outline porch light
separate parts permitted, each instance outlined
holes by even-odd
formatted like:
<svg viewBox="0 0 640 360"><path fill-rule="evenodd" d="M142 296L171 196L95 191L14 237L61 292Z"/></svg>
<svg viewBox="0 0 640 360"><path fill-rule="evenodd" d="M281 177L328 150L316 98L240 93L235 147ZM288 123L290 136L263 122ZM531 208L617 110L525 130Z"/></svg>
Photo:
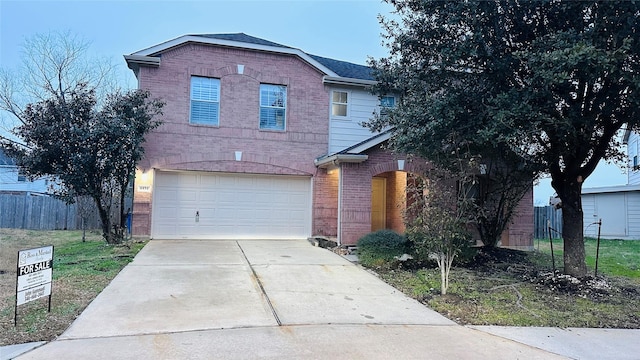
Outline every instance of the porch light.
<svg viewBox="0 0 640 360"><path fill-rule="evenodd" d="M241 161L242 159L242 151L235 151L235 160L237 161Z"/></svg>
<svg viewBox="0 0 640 360"><path fill-rule="evenodd" d="M397 160L398 166L398 170L403 171L404 171L405 164L405 160Z"/></svg>

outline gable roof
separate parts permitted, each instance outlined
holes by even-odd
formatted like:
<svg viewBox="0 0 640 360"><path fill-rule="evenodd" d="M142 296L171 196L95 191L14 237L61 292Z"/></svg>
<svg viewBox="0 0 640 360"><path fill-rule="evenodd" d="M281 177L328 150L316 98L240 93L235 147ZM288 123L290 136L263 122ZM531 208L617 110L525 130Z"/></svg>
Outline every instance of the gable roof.
<svg viewBox="0 0 640 360"><path fill-rule="evenodd" d="M334 59L328 58L306 53L309 56L333 71L339 76L356 79L371 80L375 80L371 74L371 69L367 66ZM259 38L242 33L230 33L226 34L194 34L191 36L198 36L215 39L235 41L245 43L293 49L295 48L284 45Z"/></svg>
<svg viewBox="0 0 640 360"><path fill-rule="evenodd" d="M244 33L228 33L224 34L192 34L189 36L196 36L214 39L234 41L239 42L260 45L278 47L287 48L291 49L291 47L280 44L263 39L251 36Z"/></svg>
<svg viewBox="0 0 640 360"><path fill-rule="evenodd" d="M368 155L362 153L390 139L392 130L391 128L372 136L360 142L335 153L324 155L315 159L314 162L317 167L325 168L335 166L339 163L347 162L356 163L362 162L368 159Z"/></svg>
<svg viewBox="0 0 640 360"><path fill-rule="evenodd" d="M351 85L367 86L375 83L369 67L353 63L309 54L298 49L242 33L225 33L221 34L195 34L185 35L124 56L129 67L136 72L140 66L147 66L158 67L161 61L160 56L163 52L190 42L222 46L243 48L261 51L279 53L298 56L304 61L324 73L326 82Z"/></svg>
<svg viewBox="0 0 640 360"><path fill-rule="evenodd" d="M372 70L370 67L338 60L327 58L309 54L313 58L327 67L333 70L337 74L342 77L357 79L368 80L374 80L371 72Z"/></svg>
<svg viewBox="0 0 640 360"><path fill-rule="evenodd" d="M364 140L359 143L353 145L342 150L337 153L344 153L359 154L376 146L390 139L392 132L392 128L389 128Z"/></svg>

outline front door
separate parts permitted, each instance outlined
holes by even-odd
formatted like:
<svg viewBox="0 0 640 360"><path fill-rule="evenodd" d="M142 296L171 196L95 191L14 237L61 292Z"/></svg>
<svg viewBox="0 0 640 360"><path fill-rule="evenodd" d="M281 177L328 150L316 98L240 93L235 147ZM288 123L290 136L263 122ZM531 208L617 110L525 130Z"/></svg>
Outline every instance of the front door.
<svg viewBox="0 0 640 360"><path fill-rule="evenodd" d="M371 207L371 230L372 232L386 228L386 178L374 177L372 178Z"/></svg>

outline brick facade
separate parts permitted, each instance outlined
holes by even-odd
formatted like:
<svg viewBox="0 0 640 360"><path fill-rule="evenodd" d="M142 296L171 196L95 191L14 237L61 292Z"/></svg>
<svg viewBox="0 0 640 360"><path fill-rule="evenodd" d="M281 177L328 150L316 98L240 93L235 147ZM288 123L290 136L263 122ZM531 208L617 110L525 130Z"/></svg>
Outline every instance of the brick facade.
<svg viewBox="0 0 640 360"><path fill-rule="evenodd" d="M508 227L504 232L501 238L501 246L511 248L525 250L533 250L534 224L533 187L532 187L525 195L516 208L512 219Z"/></svg>
<svg viewBox="0 0 640 360"><path fill-rule="evenodd" d="M405 157L383 149L379 145L366 152L368 158L365 162L357 164L346 163L341 165L342 186L340 239L342 244L349 245L357 243L358 239L371 231L371 179L375 176L387 178L386 197L386 227L402 233L404 229L402 218L402 211L404 204L404 191L406 184L406 173L398 173L399 169L398 160L405 160ZM405 169L410 169L412 166L410 162L405 162Z"/></svg>
<svg viewBox="0 0 640 360"><path fill-rule="evenodd" d="M315 188L313 202L313 225L312 229L313 235L318 235L332 237L337 237L338 215L338 200L339 172L335 170L327 172L325 169L319 169L315 176L314 183Z"/></svg>
<svg viewBox="0 0 640 360"><path fill-rule="evenodd" d="M355 244L359 238L371 231L371 205L372 177L386 178L386 227L400 232L404 231L403 213L406 203L407 173L424 173L428 168L427 162L407 158L378 146L365 151L369 159L360 163L341 163L338 168L317 168L313 160L327 153L329 137L329 88L322 82L325 74L296 55L274 51L258 51L237 47L205 45L187 42L162 51L159 67L142 65L136 70L140 87L166 102L162 118L163 124L147 136L145 157L139 164L134 195L133 230L134 235L149 235L151 230L153 187L153 178L156 170L171 170L306 176L312 180L312 214L311 235L337 236L342 244ZM189 124L190 102L190 83L192 75L220 79L220 106L218 126L195 125ZM286 85L287 91L285 131L261 130L259 124L260 84ZM502 238L503 246L526 248L532 244L533 229L532 212L532 192L524 198L518 209L518 214ZM241 152L240 160L236 159L236 152Z"/></svg>
<svg viewBox="0 0 640 360"><path fill-rule="evenodd" d="M138 74L139 86L166 102L161 126L146 137L146 155L138 167L146 173L150 169L211 171L237 173L296 175L313 177L317 171L312 160L326 152L328 140L328 90L322 83L322 73L295 56L238 49L191 44L186 44L162 53L161 64L158 68L141 67ZM190 89L190 76L202 76L220 79L220 107L219 126L189 125ZM264 83L287 86L286 131L259 130L259 86ZM150 234L151 205L152 193L141 193L136 191L134 195L134 230L137 235ZM331 210L322 205L317 210L320 219L316 227L328 228L327 232L335 232L336 224L330 224ZM322 199L323 186L314 184L314 200ZM235 151L242 151L242 161L235 161ZM313 179L323 185L324 181L320 175Z"/></svg>
<svg viewBox="0 0 640 360"><path fill-rule="evenodd" d="M386 227L400 233L404 232L403 212L406 206L406 197L407 173L424 174L429 168L426 161L418 159L408 159L403 155L394 153L379 146L366 152L369 157L367 161L359 164L343 164L341 169L343 178L342 185L341 230L340 239L344 245L355 244L359 238L371 231L371 178L375 176L387 178L386 199L386 208L387 212ZM506 247L527 250L532 249L533 241L533 188L531 188L516 208L514 217L501 237L501 246ZM405 160L403 169L399 168L398 160Z"/></svg>

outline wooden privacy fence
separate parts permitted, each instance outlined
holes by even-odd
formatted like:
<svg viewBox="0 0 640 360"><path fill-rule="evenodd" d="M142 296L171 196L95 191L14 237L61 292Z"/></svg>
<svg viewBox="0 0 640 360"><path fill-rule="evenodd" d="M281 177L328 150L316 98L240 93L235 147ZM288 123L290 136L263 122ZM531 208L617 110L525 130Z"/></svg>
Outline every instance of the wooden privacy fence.
<svg viewBox="0 0 640 360"><path fill-rule="evenodd" d="M82 220L76 204L69 205L58 199L47 196L35 196L20 194L0 194L0 228L13 228L37 230L78 230L82 229ZM101 225L97 211L88 211L85 227L87 229L98 229Z"/></svg>
<svg viewBox="0 0 640 360"><path fill-rule="evenodd" d="M550 222L551 228L555 230L551 232L552 238L561 238L562 230L562 209L556 209L552 206L546 206L544 207L534 207L534 237L538 239L549 238L548 220Z"/></svg>

